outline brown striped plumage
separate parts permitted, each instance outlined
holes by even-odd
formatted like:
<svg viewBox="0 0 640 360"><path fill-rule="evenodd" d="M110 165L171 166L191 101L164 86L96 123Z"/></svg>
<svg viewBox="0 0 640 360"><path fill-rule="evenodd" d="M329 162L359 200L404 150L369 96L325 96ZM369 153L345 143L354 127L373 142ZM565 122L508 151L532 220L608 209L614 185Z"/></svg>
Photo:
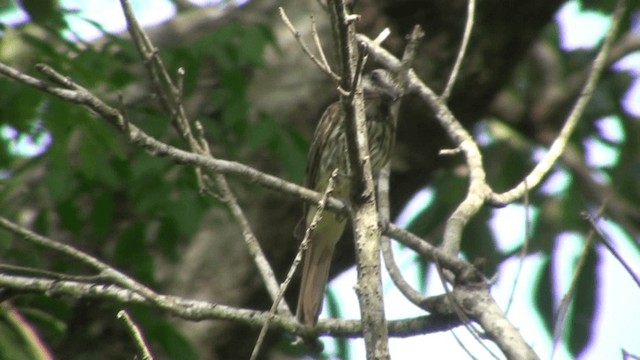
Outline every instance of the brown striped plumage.
<svg viewBox="0 0 640 360"><path fill-rule="evenodd" d="M308 156L305 180L305 186L320 192L324 191L327 185L329 174L338 167L338 175L335 180L333 196L339 198L348 198L350 186L349 181L349 166L346 147L346 136L344 116L340 102L335 102L329 106L323 114L317 126ZM297 317L300 322L309 325L315 325L322 307L322 303L332 257L335 245L343 233L346 221L343 217L326 212L312 234L308 248L304 254L301 286L298 300ZM388 160L395 136L395 127L391 111L392 104L399 97L399 92L389 72L380 69L374 71L363 78L365 109L371 164L374 178ZM305 204L303 217L300 228L309 226L317 208Z"/></svg>

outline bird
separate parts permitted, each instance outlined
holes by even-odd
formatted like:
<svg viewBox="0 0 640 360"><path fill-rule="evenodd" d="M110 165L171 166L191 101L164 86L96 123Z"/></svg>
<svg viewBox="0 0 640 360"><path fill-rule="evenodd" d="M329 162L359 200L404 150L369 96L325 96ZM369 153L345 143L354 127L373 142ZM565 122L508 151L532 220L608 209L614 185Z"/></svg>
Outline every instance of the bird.
<svg viewBox="0 0 640 360"><path fill-rule="evenodd" d="M337 101L328 106L324 112L316 128L307 158L304 186L322 193L326 190L331 172L337 169L332 196L339 198L349 198L349 191L351 187L344 113L341 102ZM344 231L347 219L343 215L326 212L322 216L315 229L311 233L307 249L303 253L301 282L296 313L296 317L300 323L311 326L316 326L322 307L323 299L335 246ZM382 168L389 160L391 151L395 138L395 123L392 109L400 94L400 88L391 73L384 69L376 69L362 77L363 92L370 159L374 180ZM315 206L304 203L303 208L303 215L296 232L300 239L305 231L309 226L317 210Z"/></svg>

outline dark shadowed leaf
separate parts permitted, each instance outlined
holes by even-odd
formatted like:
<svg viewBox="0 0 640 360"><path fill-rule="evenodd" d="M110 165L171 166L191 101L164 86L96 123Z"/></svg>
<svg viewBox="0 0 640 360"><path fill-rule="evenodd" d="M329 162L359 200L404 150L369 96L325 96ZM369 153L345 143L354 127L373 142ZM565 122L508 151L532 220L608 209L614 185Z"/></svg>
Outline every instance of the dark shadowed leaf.
<svg viewBox="0 0 640 360"><path fill-rule="evenodd" d="M599 287L599 278L597 273L599 260L599 256L593 246L589 250L585 260L584 267L579 276L573 306L573 313L570 320L571 320L568 343L571 354L577 357L585 348L591 339L596 297L596 291Z"/></svg>
<svg viewBox="0 0 640 360"><path fill-rule="evenodd" d="M553 316L555 312L554 306L553 287L552 279L551 262L549 257L546 257L541 265L541 272L535 285L534 286L534 301L538 312L543 321L548 333L552 335L553 323Z"/></svg>

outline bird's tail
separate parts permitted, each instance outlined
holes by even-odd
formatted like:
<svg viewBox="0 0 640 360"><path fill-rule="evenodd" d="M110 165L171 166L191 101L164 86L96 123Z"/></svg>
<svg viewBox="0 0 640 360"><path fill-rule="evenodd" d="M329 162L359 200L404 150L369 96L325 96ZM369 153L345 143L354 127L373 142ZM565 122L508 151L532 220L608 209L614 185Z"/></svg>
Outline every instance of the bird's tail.
<svg viewBox="0 0 640 360"><path fill-rule="evenodd" d="M296 316L301 323L311 326L315 325L322 308L322 304L325 290L328 279L329 271L335 246L335 242L330 243L321 241L315 241L319 239L311 239L303 258L303 265L301 285L299 295Z"/></svg>

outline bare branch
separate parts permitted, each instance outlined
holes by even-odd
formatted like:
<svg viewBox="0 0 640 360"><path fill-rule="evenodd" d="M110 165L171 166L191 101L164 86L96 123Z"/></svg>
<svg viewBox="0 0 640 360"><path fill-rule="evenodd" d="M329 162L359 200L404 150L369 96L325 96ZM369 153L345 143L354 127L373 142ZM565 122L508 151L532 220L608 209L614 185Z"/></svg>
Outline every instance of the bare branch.
<svg viewBox="0 0 640 360"><path fill-rule="evenodd" d="M383 233L388 236L393 238L425 257L433 261L438 261L442 266L456 275L456 279L465 282L476 282L483 278L482 274L470 263L444 251L430 244L416 235L405 230L393 224L389 224Z"/></svg>
<svg viewBox="0 0 640 360"><path fill-rule="evenodd" d="M596 231L593 227L587 235L586 240L574 268L573 274L569 288L563 296L554 315L553 338L553 345L552 358L558 345L563 332L564 322L570 304L576 293L577 289L578 281L583 270L590 250L593 251L594 236ZM605 204L603 203L599 209L596 216L600 217L604 210Z"/></svg>
<svg viewBox="0 0 640 360"><path fill-rule="evenodd" d="M123 310L118 312L117 317L123 320L133 337L137 348L143 360L153 360L153 357L146 343L141 331L131 318L127 311Z"/></svg>
<svg viewBox="0 0 640 360"><path fill-rule="evenodd" d="M588 103L603 72L612 45L623 15L626 9L626 0L618 0L612 17L612 21L603 43L596 57L593 62L593 66L579 96L559 134L544 157L526 177L522 182L510 190L500 194L492 192L488 200L492 204L500 206L505 205L521 197L527 189L525 182L529 188L533 188L537 187L543 177L547 175L568 144L569 139L572 134Z"/></svg>
<svg viewBox="0 0 640 360"><path fill-rule="evenodd" d="M524 207L525 211L524 216L524 229L525 237L524 242L519 252L518 259L518 267L515 273L513 283L506 307L505 308L505 314L508 314L512 304L517 286L523 266L525 258L528 252L528 248L531 236L530 232L531 226L530 210L529 197L529 191L526 191L524 195Z"/></svg>
<svg viewBox="0 0 640 360"><path fill-rule="evenodd" d="M236 176L248 182L257 183L267 188L277 190L312 203L317 203L322 198L322 194L257 170L253 168L237 162L211 158L185 151L162 142L150 136L136 126L126 121L118 110L107 105L84 88L61 75L57 75L73 90L56 87L18 71L0 62L0 73L20 82L29 85L67 101L84 105L114 126L130 138L132 143L143 148L156 156L169 158L177 163L191 165L201 166L212 171ZM327 209L336 212L346 212L344 205L340 200L332 198L327 201ZM53 69L43 65L38 65L39 69L57 74Z"/></svg>
<svg viewBox="0 0 640 360"><path fill-rule="evenodd" d="M312 234L323 216L327 200L334 190L334 183L338 173L338 169L334 169L328 180L328 184L321 200L317 205L317 209L308 228L305 230L305 234L295 258L284 281L282 283L272 306L269 312L270 318L275 315L275 311L295 273L302 259L302 255L307 248L309 244ZM267 332L269 325L269 320L262 327L262 328L251 356L251 360L257 359L259 351Z"/></svg>
<svg viewBox="0 0 640 360"><path fill-rule="evenodd" d="M335 83L340 81L339 76L332 71L327 59L320 39L317 30L315 18L313 15L310 18L312 26L311 32L315 42L316 48L320 56L323 66L330 71L330 75L333 79Z"/></svg>
<svg viewBox="0 0 640 360"><path fill-rule="evenodd" d="M356 41L355 26L352 21L357 18L349 15L342 0L333 0L328 2L333 28L334 39L339 56L341 80L340 86L352 95L348 97L341 96L342 109L345 113L345 123L348 163L350 171L350 197L352 208L352 223L356 246L358 282L356 287L364 329L365 346L368 359L389 359L388 336L381 286L379 248L380 230L378 224L378 215L376 207L375 190L371 167L365 115L365 106L361 81L357 81L361 74L364 56Z"/></svg>
<svg viewBox="0 0 640 360"><path fill-rule="evenodd" d="M464 311L480 324L485 331L487 336L496 343L507 359L537 359L539 358L532 349L522 337L519 332L508 319L494 300L486 287L482 288L465 287L456 289L451 293L455 298L457 303L461 305Z"/></svg>
<svg viewBox="0 0 640 360"><path fill-rule="evenodd" d="M321 58L321 61L314 55L303 40L301 34L295 28L286 14L283 8L279 6L278 10L281 18L308 57L324 72L331 77L333 81L337 83L340 82L340 76L331 70L323 50L315 28L315 21L313 17L311 17L312 25L313 26L312 31L317 48Z"/></svg>
<svg viewBox="0 0 640 360"><path fill-rule="evenodd" d="M619 251L614 247L612 242L609 238L600 228L596 223L594 217L589 214L585 212L583 215L584 217L589 223L591 227L592 231L594 231L600 241L607 249L616 259L623 267L632 278L640 288L640 276L634 272L627 262L623 258ZM600 214L596 215L600 217Z"/></svg>
<svg viewBox="0 0 640 360"><path fill-rule="evenodd" d="M62 253L83 263L98 271L103 279L113 281L114 283L136 292L149 299L154 298L157 293L105 263L90 255L80 251L68 245L57 242L45 237L32 232L16 224L1 216L0 217L0 227L1 227L17 235L31 243Z"/></svg>
<svg viewBox="0 0 640 360"><path fill-rule="evenodd" d="M403 295L411 302L417 306L421 307L425 298L409 284L404 278L394 259L391 241L388 236L382 236L380 246L385 266L393 282ZM403 70L398 74L398 82L403 94L405 92L407 80L407 75L415 57L416 51L420 41L424 34L419 25L416 25L409 37L409 40L403 54L402 63ZM389 162L380 172L378 176L377 188L378 192L378 206L379 216L384 224L388 224L390 220L389 181L391 169ZM394 125L398 122L398 114L402 100L402 96L394 103L392 112ZM379 44L377 38L372 42ZM382 34L377 37L382 38Z"/></svg>
<svg viewBox="0 0 640 360"><path fill-rule="evenodd" d="M199 139L195 138L181 98L184 69L178 69L178 85L174 84L164 64L147 35L138 23L132 12L129 0L121 0L122 6L126 16L132 38L142 57L148 70L148 74L166 111L171 114L172 121L178 132L187 142L194 153L213 159L214 158L204 137L201 125L197 126L197 130L200 135ZM216 188L220 192L219 196L209 189L207 184L199 167L196 167L196 174L200 188L204 192L220 199L229 209L233 217L242 230L243 238L272 298L277 299L279 286L274 274L258 242L244 213L224 176L218 172L213 174ZM286 303L275 302L281 313L292 315Z"/></svg>
<svg viewBox="0 0 640 360"><path fill-rule="evenodd" d="M424 296L414 289L404 278L401 271L395 261L389 237L383 236L381 239L381 249L385 266L393 282L400 292L412 303L420 307L424 300Z"/></svg>
<svg viewBox="0 0 640 360"><path fill-rule="evenodd" d="M467 15L465 27L461 44L458 54L445 88L441 97L445 103L450 95L453 87L457 78L461 64L464 58L470 37L473 26L475 13L475 0L468 0Z"/></svg>
<svg viewBox="0 0 640 360"><path fill-rule="evenodd" d="M50 296L106 300L123 304L135 304L153 306L172 315L183 319L195 321L218 319L237 321L257 328L269 320L271 328L298 334L308 334L309 329L290 316L275 315L271 320L269 314L252 310L240 309L224 305L166 295L157 295L152 299L145 298L137 292L114 285L102 285L71 281L62 281L4 274L0 273L0 286L7 288L30 292L46 293ZM459 320L449 316L422 316L410 319L394 320L388 322L389 332L392 336L401 337L413 336L417 333L429 333L445 331L459 325ZM314 331L324 335L347 337L362 337L362 324L360 320L341 320L331 319L320 321Z"/></svg>
<svg viewBox="0 0 640 360"><path fill-rule="evenodd" d="M407 81L408 89L414 92L433 109L439 122L452 140L464 154L470 173L470 180L468 190L465 198L448 220L442 246L448 253L453 254L457 253L460 247L462 231L468 220L480 209L491 190L486 183L486 175L483 165L482 156L477 145L471 136L464 128L449 109L435 93L418 78L414 71L410 70L407 75ZM358 40L370 46L370 55L396 73L402 70L402 62L384 49L376 46L370 39L363 35L358 35Z"/></svg>
<svg viewBox="0 0 640 360"><path fill-rule="evenodd" d="M400 85L404 92L406 92L409 71L411 68L417 52L418 47L421 41L425 34L420 25L415 25L410 35L402 57L401 68L402 69L398 75Z"/></svg>

